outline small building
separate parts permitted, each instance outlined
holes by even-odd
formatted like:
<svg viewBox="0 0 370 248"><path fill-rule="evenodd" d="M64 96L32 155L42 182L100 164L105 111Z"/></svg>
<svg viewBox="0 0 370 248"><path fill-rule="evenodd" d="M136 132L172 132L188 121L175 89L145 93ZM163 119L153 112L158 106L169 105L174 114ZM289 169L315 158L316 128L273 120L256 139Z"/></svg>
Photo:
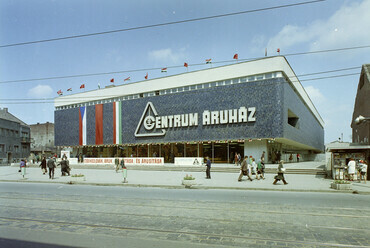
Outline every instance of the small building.
<svg viewBox="0 0 370 248"><path fill-rule="evenodd" d="M10 113L8 112L8 108L0 109L0 164L7 164L20 161L20 159L24 158L28 158L30 154L30 146L31 142L30 131L30 127L25 123Z"/></svg>
<svg viewBox="0 0 370 248"><path fill-rule="evenodd" d="M49 122L45 122L47 123L39 123L30 125L32 139L33 141L31 145L31 153L33 153L36 157L40 159L44 156L50 156L56 153L56 149L54 145L54 124Z"/></svg>
<svg viewBox="0 0 370 248"><path fill-rule="evenodd" d="M328 174L337 179L343 179L344 169L348 163L349 159L353 159L357 162L360 160L365 160L369 167L370 157L370 64L363 64L358 86L351 125L352 131L352 143L340 142L332 142L326 146L327 156L327 163L326 167ZM360 116L362 117L362 121L357 121ZM369 172L366 179L370 180Z"/></svg>

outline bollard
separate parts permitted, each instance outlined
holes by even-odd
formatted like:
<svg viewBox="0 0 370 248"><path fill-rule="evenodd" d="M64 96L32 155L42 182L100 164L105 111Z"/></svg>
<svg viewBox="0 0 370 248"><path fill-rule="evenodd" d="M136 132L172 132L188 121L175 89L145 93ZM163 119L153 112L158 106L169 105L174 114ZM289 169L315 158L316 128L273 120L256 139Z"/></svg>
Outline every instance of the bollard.
<svg viewBox="0 0 370 248"><path fill-rule="evenodd" d="M127 178L127 169L125 165L123 165L122 169L124 170L122 170L124 181L123 179L123 183L128 183Z"/></svg>

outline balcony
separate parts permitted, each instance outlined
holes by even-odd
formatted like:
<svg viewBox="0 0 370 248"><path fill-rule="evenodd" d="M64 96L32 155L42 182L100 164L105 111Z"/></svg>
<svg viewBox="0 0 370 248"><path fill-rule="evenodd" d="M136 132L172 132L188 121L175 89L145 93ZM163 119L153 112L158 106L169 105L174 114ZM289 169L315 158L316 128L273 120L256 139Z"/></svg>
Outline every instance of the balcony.
<svg viewBox="0 0 370 248"><path fill-rule="evenodd" d="M31 138L27 137L21 137L21 143L31 143Z"/></svg>

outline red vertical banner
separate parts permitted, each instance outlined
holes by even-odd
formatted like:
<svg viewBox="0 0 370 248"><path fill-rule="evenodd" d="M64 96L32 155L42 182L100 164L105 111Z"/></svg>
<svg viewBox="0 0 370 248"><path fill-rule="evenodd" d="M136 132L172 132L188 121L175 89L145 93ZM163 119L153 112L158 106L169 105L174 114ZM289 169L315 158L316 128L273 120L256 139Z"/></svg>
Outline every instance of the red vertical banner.
<svg viewBox="0 0 370 248"><path fill-rule="evenodd" d="M103 104L96 104L95 107L95 133L96 135L95 144L103 144Z"/></svg>
<svg viewBox="0 0 370 248"><path fill-rule="evenodd" d="M81 108L79 108L79 145L83 145L83 121L81 113Z"/></svg>
<svg viewBox="0 0 370 248"><path fill-rule="evenodd" d="M113 144L116 144L116 105L114 101L113 104Z"/></svg>

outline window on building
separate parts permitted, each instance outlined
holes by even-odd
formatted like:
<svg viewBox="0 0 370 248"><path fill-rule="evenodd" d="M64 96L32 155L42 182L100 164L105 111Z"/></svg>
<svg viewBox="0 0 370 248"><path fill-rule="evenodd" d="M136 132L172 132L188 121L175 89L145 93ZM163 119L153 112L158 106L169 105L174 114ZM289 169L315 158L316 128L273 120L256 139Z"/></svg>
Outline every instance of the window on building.
<svg viewBox="0 0 370 248"><path fill-rule="evenodd" d="M289 109L288 110L288 124L296 128L299 128L299 117Z"/></svg>
<svg viewBox="0 0 370 248"><path fill-rule="evenodd" d="M0 152L5 152L5 145L4 144L0 144Z"/></svg>
<svg viewBox="0 0 370 248"><path fill-rule="evenodd" d="M192 85L191 87L190 85L190 90L195 90L196 89L196 85Z"/></svg>
<svg viewBox="0 0 370 248"><path fill-rule="evenodd" d="M225 80L225 85L230 85L231 84L231 80Z"/></svg>
<svg viewBox="0 0 370 248"><path fill-rule="evenodd" d="M189 86L185 86L184 89L184 91L189 91L190 87Z"/></svg>
<svg viewBox="0 0 370 248"><path fill-rule="evenodd" d="M195 87L198 89L202 89L204 87L202 86L204 85L200 84Z"/></svg>
<svg viewBox="0 0 370 248"><path fill-rule="evenodd" d="M17 154L19 151L19 146L18 145L14 145L14 150Z"/></svg>
<svg viewBox="0 0 370 248"><path fill-rule="evenodd" d="M232 82L232 84L238 84L239 83L239 79L233 79Z"/></svg>
<svg viewBox="0 0 370 248"><path fill-rule="evenodd" d="M28 149L27 146L22 146L22 151L23 153L27 153Z"/></svg>

